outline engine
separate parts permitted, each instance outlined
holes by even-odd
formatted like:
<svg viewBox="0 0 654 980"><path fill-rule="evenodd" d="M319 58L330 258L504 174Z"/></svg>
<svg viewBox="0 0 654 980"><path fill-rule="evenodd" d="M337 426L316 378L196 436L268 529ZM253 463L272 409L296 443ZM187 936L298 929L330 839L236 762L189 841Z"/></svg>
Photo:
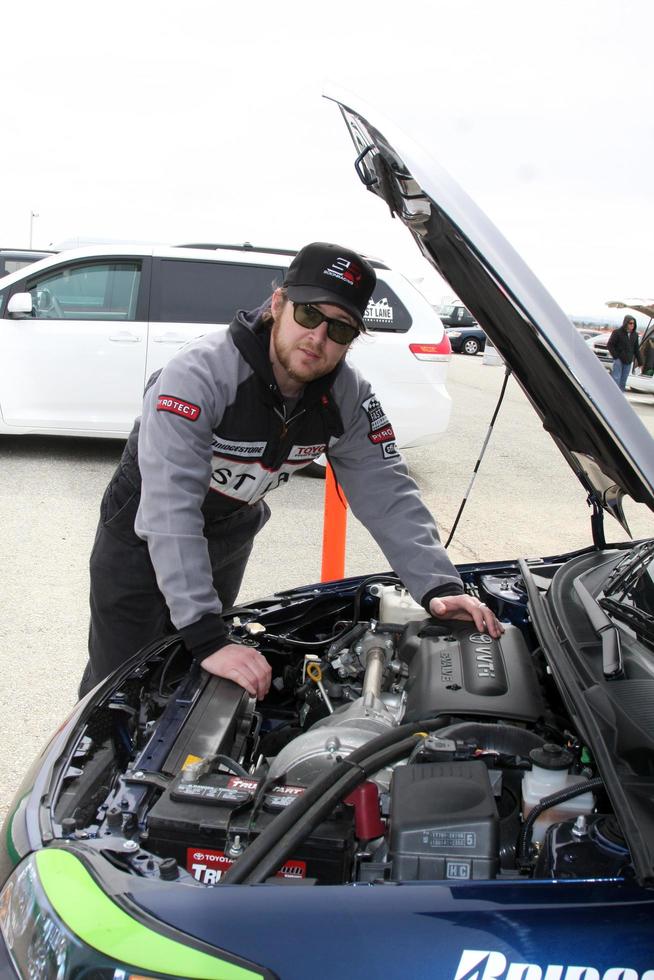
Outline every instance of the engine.
<svg viewBox="0 0 654 980"><path fill-rule="evenodd" d="M54 805L62 836L81 837L137 872L213 886L231 876L248 850L275 840L275 827L295 814L306 832L290 830L293 846L268 876L327 883L481 880L539 874L558 877L618 873L630 858L611 813L524 621L507 621L500 640L476 631L470 623L434 621L406 595L399 582L365 582L354 597L303 594L293 602L275 601L232 615L231 628L235 641L256 645L272 664L274 677L270 695L259 705L233 683L208 675L192 664L180 644L172 642L138 668L122 688L97 706L77 750L72 771ZM353 788L332 799L332 786L343 779ZM556 803L543 808L541 801L553 797Z"/></svg>

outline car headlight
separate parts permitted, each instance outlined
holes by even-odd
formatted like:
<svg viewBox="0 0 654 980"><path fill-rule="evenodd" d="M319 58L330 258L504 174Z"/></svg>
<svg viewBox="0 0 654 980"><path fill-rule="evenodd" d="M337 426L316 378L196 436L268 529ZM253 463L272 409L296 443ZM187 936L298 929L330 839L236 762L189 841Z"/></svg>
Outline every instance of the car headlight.
<svg viewBox="0 0 654 980"><path fill-rule="evenodd" d="M251 980L264 974L201 951L155 931L131 916L106 895L78 858L70 852L59 848L47 848L29 856L14 871L0 893L0 931L18 976L23 980L66 980L82 976L100 980L154 980L161 977Z"/></svg>
<svg viewBox="0 0 654 980"><path fill-rule="evenodd" d="M460 337L461 335L461 331L455 330L448 330L447 332L449 337Z"/></svg>

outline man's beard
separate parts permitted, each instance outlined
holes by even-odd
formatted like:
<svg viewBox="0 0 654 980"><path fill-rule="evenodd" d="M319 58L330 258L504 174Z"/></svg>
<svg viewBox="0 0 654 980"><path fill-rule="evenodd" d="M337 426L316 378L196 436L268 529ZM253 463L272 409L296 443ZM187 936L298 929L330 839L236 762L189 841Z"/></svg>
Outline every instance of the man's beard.
<svg viewBox="0 0 654 980"><path fill-rule="evenodd" d="M289 377L297 383L305 384L327 373L322 358L318 361L314 367L309 366L299 371L293 368L291 360L292 355L298 348L297 343L284 343L280 337L280 329L278 321L274 319L271 332L273 347L276 359Z"/></svg>

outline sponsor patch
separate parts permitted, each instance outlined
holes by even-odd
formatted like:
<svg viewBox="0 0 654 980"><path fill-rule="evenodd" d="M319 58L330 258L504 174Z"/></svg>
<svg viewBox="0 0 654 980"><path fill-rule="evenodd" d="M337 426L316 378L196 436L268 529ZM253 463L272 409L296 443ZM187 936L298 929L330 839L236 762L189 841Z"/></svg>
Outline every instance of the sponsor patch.
<svg viewBox="0 0 654 980"><path fill-rule="evenodd" d="M198 881L206 885L217 884L234 861L221 850L193 848L187 848L186 869ZM307 871L306 862L301 860L288 859L276 873L276 877L285 878L305 878Z"/></svg>
<svg viewBox="0 0 654 980"><path fill-rule="evenodd" d="M324 443L306 446L294 445L291 449L287 458L287 462L306 462L314 459L324 453L326 447Z"/></svg>
<svg viewBox="0 0 654 980"><path fill-rule="evenodd" d="M169 395L159 395L156 407L157 411L166 411L177 415L190 421L196 421L200 415L201 411L200 407L188 402Z"/></svg>
<svg viewBox="0 0 654 980"><path fill-rule="evenodd" d="M387 418L377 397L373 395L362 403L362 408L367 415L370 427L368 438L373 444L381 446L383 458L390 458L398 455L395 436L392 426Z"/></svg>
<svg viewBox="0 0 654 980"><path fill-rule="evenodd" d="M219 455L228 456L236 458L253 459L257 459L261 457L266 447L266 442L251 442L225 439L215 435L212 442L212 453Z"/></svg>

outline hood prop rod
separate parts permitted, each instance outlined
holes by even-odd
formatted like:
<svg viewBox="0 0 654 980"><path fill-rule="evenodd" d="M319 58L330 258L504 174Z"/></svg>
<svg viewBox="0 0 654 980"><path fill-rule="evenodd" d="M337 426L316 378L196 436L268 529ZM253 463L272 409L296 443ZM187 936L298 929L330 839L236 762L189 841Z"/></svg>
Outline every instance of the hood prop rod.
<svg viewBox="0 0 654 980"><path fill-rule="evenodd" d="M511 374L511 368L507 365L503 382L499 397L489 424L487 433L485 437L469 483L466 489L458 511L449 535L444 547L448 548L452 540L476 478L479 469L487 448L494 425L504 398L508 380Z"/></svg>
<svg viewBox="0 0 654 980"><path fill-rule="evenodd" d="M592 507L591 524L593 541L596 548L601 551L606 548L606 541L604 529L604 514L603 509L598 502L594 492L591 492L588 497L588 504Z"/></svg>

